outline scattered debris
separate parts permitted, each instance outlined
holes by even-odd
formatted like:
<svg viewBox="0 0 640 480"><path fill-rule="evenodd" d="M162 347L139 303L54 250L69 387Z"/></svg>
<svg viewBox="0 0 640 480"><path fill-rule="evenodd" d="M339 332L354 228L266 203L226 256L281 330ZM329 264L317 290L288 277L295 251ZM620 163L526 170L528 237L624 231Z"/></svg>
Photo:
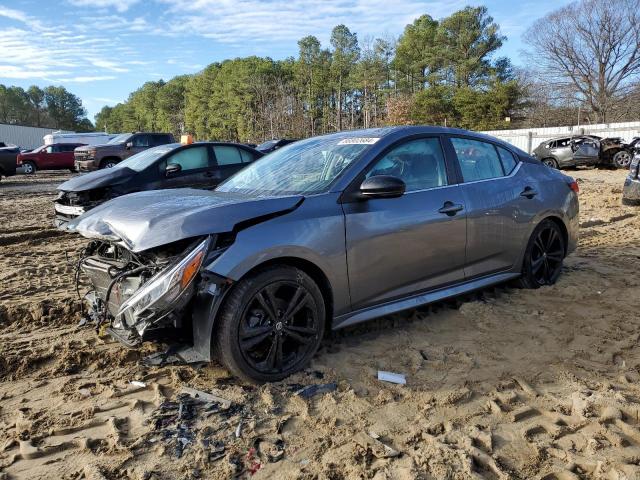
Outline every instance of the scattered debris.
<svg viewBox="0 0 640 480"><path fill-rule="evenodd" d="M183 387L181 392L190 396L197 400L211 404L217 403L221 406L221 410L226 410L230 408L232 404L230 400L220 397L216 395L192 388L188 387Z"/></svg>
<svg viewBox="0 0 640 480"><path fill-rule="evenodd" d="M378 435L374 433L368 433L360 432L353 440L364 448L371 450L372 454L378 458L391 458L399 456L400 452L383 443Z"/></svg>
<svg viewBox="0 0 640 480"><path fill-rule="evenodd" d="M131 383L130 384L138 387L145 388L147 387L146 383L140 381L134 380L129 382Z"/></svg>
<svg viewBox="0 0 640 480"><path fill-rule="evenodd" d="M315 384L304 387L296 391L295 394L303 398L307 399L312 397L318 394L330 392L334 391L338 388L336 383L328 383L326 384Z"/></svg>
<svg viewBox="0 0 640 480"><path fill-rule="evenodd" d="M406 385L406 378L404 374L397 373L385 371L378 371L378 380L399 384Z"/></svg>
<svg viewBox="0 0 640 480"><path fill-rule="evenodd" d="M240 419L235 431L235 436L236 438L240 438L241 436L243 419Z"/></svg>

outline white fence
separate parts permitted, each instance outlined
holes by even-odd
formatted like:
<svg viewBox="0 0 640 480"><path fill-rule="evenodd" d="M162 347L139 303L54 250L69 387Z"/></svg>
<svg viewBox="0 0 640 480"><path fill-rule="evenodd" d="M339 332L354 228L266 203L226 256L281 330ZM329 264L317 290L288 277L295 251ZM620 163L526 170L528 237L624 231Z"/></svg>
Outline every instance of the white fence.
<svg viewBox="0 0 640 480"><path fill-rule="evenodd" d="M44 144L43 136L54 132L67 133L72 133L74 132L53 129L49 128L32 127L8 124L0 124L0 142L3 142L7 144L13 144L26 149L32 149Z"/></svg>
<svg viewBox="0 0 640 480"><path fill-rule="evenodd" d="M620 137L627 141L631 141L633 137L640 136L640 121L634 122L572 126L520 129L512 130L504 130L486 131L482 133L496 137L508 142L517 147L529 153L541 143L552 138L563 136L591 134L603 137Z"/></svg>

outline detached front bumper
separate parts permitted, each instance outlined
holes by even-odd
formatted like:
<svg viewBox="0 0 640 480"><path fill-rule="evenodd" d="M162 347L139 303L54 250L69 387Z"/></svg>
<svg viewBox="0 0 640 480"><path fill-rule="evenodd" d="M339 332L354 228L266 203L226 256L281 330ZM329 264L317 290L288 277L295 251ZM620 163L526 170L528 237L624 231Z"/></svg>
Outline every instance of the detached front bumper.
<svg viewBox="0 0 640 480"><path fill-rule="evenodd" d="M631 178L631 176L628 176L625 181L623 189L622 203L625 205L640 206L640 178Z"/></svg>
<svg viewBox="0 0 640 480"><path fill-rule="evenodd" d="M54 223L55 227L60 229L64 229L69 222L79 216L85 213L88 209L84 207L80 206L75 206L65 205L55 202L54 207L55 212Z"/></svg>

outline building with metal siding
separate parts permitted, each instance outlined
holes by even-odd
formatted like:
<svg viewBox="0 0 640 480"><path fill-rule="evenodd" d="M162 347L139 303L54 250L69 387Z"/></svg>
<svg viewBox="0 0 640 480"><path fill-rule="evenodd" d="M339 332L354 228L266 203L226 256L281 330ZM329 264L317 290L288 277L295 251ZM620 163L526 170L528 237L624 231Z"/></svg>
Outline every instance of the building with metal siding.
<svg viewBox="0 0 640 480"><path fill-rule="evenodd" d="M26 149L32 149L44 144L43 136L54 132L65 133L72 133L74 132L49 128L33 127L8 124L0 124L0 142L3 142L7 144L13 144Z"/></svg>

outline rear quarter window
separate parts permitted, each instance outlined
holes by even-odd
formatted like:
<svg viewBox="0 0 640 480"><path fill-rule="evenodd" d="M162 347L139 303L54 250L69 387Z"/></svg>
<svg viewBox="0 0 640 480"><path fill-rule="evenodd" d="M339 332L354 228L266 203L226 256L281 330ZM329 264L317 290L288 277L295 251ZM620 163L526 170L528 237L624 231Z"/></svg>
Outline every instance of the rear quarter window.
<svg viewBox="0 0 640 480"><path fill-rule="evenodd" d="M514 170L518 162L518 160L511 152L504 148L500 147L496 147L504 170L505 174L508 175Z"/></svg>

